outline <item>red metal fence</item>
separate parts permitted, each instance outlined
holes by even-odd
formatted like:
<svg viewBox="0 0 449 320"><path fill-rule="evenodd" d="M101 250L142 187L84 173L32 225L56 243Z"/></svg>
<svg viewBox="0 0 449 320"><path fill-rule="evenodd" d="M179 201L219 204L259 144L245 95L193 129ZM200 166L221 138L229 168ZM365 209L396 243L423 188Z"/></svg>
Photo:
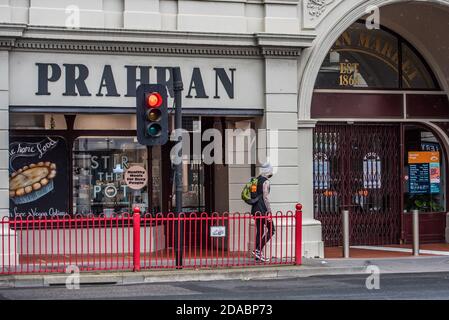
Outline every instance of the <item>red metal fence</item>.
<svg viewBox="0 0 449 320"><path fill-rule="evenodd" d="M38 218L33 217L10 219L6 217L0 221L0 274L66 272L68 267L76 267L81 271L108 270L176 269L185 268L238 267L264 265L301 264L301 244L301 234L302 218L301 205L298 204L295 211L279 212L264 216L239 213L210 214L204 213L142 215L138 212L112 217L86 217L76 216L72 217ZM267 260L262 257L255 258L253 251L257 242L261 243L268 234L274 234L260 252Z"/></svg>

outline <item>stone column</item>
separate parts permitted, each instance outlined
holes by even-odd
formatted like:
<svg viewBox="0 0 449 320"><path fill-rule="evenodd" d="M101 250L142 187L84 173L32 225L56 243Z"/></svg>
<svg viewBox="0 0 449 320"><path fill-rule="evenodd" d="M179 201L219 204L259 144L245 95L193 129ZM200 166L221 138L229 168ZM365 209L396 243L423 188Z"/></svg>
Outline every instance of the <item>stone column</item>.
<svg viewBox="0 0 449 320"><path fill-rule="evenodd" d="M3 72L0 75L0 267L3 265L13 265L18 261L16 253L15 242L15 232L9 229L8 223L5 223L9 215L9 109L9 53L6 51L0 51L0 68Z"/></svg>
<svg viewBox="0 0 449 320"><path fill-rule="evenodd" d="M257 134L257 156L258 166L256 171L258 175L260 165L267 161L272 165L274 174L270 181L271 186L270 195L270 202L273 215L286 215L290 214L291 218L274 218L276 233L272 239L266 246L264 252L265 256L291 258L294 241L293 233L294 221L293 217L295 206L298 201L298 154L297 149L298 145L297 138L297 61L295 56L286 58L273 56L265 56L265 110L264 117L259 119L256 124ZM254 248L255 232L254 220L252 222L250 236L250 249Z"/></svg>
<svg viewBox="0 0 449 320"><path fill-rule="evenodd" d="M298 120L298 159L299 168L298 172L299 190L298 200L303 206L303 253L305 257L324 257L324 244L322 240L322 230L320 221L314 219L313 177L313 128L315 127L316 121L312 120Z"/></svg>
<svg viewBox="0 0 449 320"><path fill-rule="evenodd" d="M246 121L233 123L228 121L227 129L236 130L242 130L240 134L236 131L233 132L234 136L229 132L226 138L226 161L228 169L228 178L229 188L228 192L229 198L229 216L236 219L231 219L229 225L229 230L228 247L231 252L248 252L248 238L250 222L252 220L250 215L251 207L244 202L241 198L241 192L245 184L250 180L251 174L251 165L248 161L247 157L248 149L247 139L250 138L245 135L245 130L250 129L250 123Z"/></svg>

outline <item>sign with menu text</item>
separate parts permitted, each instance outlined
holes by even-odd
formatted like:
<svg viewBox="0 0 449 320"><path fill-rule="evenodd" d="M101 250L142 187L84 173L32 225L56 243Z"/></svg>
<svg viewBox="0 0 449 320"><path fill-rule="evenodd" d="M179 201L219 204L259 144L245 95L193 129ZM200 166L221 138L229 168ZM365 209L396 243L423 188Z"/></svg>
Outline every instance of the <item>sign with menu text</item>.
<svg viewBox="0 0 449 320"><path fill-rule="evenodd" d="M440 175L440 154L436 151L413 151L408 153L409 173L409 193L414 194L419 194L440 193L440 184L441 180Z"/></svg>
<svg viewBox="0 0 449 320"><path fill-rule="evenodd" d="M67 169L68 165L67 154L67 144L64 138L56 136L32 136L20 137L10 137L9 152L9 183L10 217L24 217L33 216L37 217L60 216L68 214L68 210L69 186Z"/></svg>

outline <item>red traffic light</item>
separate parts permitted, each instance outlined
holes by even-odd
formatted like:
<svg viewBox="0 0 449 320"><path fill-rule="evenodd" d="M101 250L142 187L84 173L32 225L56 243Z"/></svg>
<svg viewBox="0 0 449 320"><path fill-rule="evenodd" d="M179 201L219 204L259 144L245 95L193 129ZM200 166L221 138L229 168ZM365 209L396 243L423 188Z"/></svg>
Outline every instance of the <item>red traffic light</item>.
<svg viewBox="0 0 449 320"><path fill-rule="evenodd" d="M146 103L147 107L152 108L156 108L160 107L163 101L163 100L161 96L158 92L152 92L146 96Z"/></svg>

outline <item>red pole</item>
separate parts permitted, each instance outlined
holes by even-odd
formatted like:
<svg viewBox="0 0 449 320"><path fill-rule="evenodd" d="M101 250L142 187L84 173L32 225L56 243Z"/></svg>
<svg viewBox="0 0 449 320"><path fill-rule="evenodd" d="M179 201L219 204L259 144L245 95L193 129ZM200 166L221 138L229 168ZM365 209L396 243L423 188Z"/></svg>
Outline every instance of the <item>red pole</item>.
<svg viewBox="0 0 449 320"><path fill-rule="evenodd" d="M296 206L296 210L295 219L296 224L295 226L296 230L295 234L296 234L295 240L296 250L295 254L296 258L296 265L301 265L302 263L302 204L298 203Z"/></svg>
<svg viewBox="0 0 449 320"><path fill-rule="evenodd" d="M139 206L134 208L133 221L133 271L140 271L140 218L141 220L140 214L140 210Z"/></svg>

